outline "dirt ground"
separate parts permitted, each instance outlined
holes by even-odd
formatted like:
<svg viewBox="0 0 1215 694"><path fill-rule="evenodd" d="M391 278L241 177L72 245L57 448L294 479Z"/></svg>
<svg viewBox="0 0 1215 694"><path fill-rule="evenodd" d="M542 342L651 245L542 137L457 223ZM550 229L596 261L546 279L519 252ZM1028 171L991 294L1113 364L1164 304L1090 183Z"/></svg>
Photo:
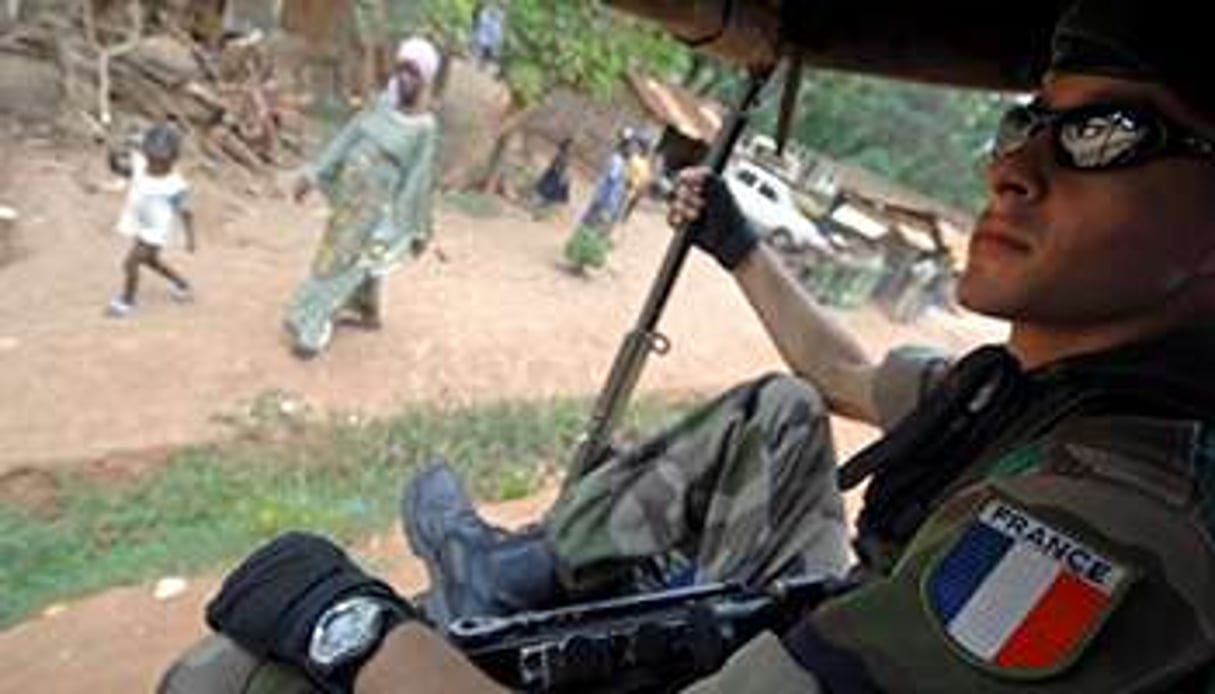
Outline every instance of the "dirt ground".
<svg viewBox="0 0 1215 694"><path fill-rule="evenodd" d="M540 223L510 207L494 218L471 218L448 206L440 207L432 251L391 278L386 326L380 333L341 332L325 356L307 364L290 357L279 331L282 308L306 266L325 213L319 201L298 207L281 197L248 197L195 173L200 250L194 257L174 248L167 258L195 283L199 299L192 305L173 304L157 278L146 278L136 315L120 321L102 316L105 304L117 289L126 241L111 231L122 196L97 155L36 144L4 142L0 202L20 211L16 256L0 267L0 495L21 494L47 470L71 466L95 469L153 464L174 446L224 435L215 417L272 388L300 395L315 407L376 413L421 400L457 403L564 395L589 396L598 390L621 338L634 319L670 236L657 209L643 209L620 232L608 268L589 280L568 275L557 264L572 221L569 215ZM199 577L176 599L155 600L150 585L126 587L51 610L0 635L0 691L101 692L148 691L164 664L201 632L201 606L215 586L215 577ZM694 254L672 298L662 326L674 345L669 355L651 360L639 387L645 391L708 393L781 366L780 361L733 283L709 261ZM896 326L871 309L841 315L877 354L894 344L916 340L959 349L1002 334L998 323L936 314L914 326ZM382 536L362 550L409 593L423 584L419 564L404 558L400 538ZM492 509L506 523L535 517L544 499ZM836 432L843 449L855 449L872 435L865 428L841 422Z"/></svg>

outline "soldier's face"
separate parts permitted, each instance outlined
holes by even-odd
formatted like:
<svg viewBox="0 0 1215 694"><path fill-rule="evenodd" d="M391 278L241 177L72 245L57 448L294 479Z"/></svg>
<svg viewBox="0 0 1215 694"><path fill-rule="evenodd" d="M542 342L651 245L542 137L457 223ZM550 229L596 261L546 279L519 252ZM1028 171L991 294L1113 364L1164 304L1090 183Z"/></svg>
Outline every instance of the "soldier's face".
<svg viewBox="0 0 1215 694"><path fill-rule="evenodd" d="M1193 157L1161 156L1127 167L1100 170L1076 170L1062 166L1054 155L1049 128L1042 129L1018 150L990 162L987 175L988 202L971 238L968 263L958 286L961 303L979 312L1020 321L1073 327L1114 323L1187 302L1206 301L1205 311L1215 307L1215 220L1215 161ZM1058 110L1093 104L1117 103L1150 109L1206 137L1215 136L1215 125L1204 122L1166 89L1144 83L1093 76L1060 74L1048 78L1038 97L1046 108Z"/></svg>

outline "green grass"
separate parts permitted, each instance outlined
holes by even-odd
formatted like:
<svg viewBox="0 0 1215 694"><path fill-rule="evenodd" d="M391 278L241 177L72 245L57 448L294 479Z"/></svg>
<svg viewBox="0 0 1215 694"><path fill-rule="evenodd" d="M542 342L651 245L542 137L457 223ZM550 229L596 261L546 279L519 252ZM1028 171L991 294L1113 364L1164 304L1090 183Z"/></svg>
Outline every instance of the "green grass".
<svg viewBox="0 0 1215 694"><path fill-rule="evenodd" d="M243 556L255 545L285 529L309 529L347 541L396 525L398 492L407 473L440 452L455 466L479 498L497 500L524 497L556 474L569 458L586 421L586 404L570 400L539 403L505 403L461 409L419 407L377 420L346 416L319 417L286 394L274 392L257 397L242 414L225 418L233 433L225 443L181 449L169 457L167 463L130 481L105 483L67 472L57 478L57 496L50 508L26 509L0 500L0 628L7 627L51 603L113 586L209 569ZM652 430L676 414L679 408L651 400L632 407L621 437Z"/></svg>

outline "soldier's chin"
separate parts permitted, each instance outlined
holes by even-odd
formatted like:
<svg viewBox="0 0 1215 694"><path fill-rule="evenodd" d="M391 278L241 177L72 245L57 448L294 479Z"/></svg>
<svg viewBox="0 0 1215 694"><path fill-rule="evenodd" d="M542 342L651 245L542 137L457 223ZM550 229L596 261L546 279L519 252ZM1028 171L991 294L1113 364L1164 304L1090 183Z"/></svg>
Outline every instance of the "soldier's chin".
<svg viewBox="0 0 1215 694"><path fill-rule="evenodd" d="M1004 290L988 278L975 277L964 274L957 285L957 300L961 306L971 311L994 318L1009 319L1016 318L1020 313L1018 309L1020 302L1011 292Z"/></svg>

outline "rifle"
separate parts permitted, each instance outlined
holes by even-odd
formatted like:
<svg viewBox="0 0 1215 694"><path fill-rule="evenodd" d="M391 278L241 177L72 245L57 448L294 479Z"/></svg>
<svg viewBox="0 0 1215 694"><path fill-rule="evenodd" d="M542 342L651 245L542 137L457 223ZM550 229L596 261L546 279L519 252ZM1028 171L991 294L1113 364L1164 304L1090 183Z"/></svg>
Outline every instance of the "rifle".
<svg viewBox="0 0 1215 694"><path fill-rule="evenodd" d="M607 379L598 396L585 432L580 439L574 458L564 483L567 487L604 461L611 449L610 437L634 390L649 352L664 354L669 348L669 340L655 329L692 245L692 236L686 224L674 234L633 329L627 333L616 355ZM772 67L751 70L744 95L721 129L705 163L716 173L722 173L772 72Z"/></svg>
<svg viewBox="0 0 1215 694"><path fill-rule="evenodd" d="M488 675L513 691L592 694L599 692L673 692L719 669L731 653L764 630L781 632L826 599L843 593L856 583L826 579L793 578L775 581L768 589L749 589L734 583L714 583L649 594L623 597L504 617L459 618L447 626L446 637Z"/></svg>

